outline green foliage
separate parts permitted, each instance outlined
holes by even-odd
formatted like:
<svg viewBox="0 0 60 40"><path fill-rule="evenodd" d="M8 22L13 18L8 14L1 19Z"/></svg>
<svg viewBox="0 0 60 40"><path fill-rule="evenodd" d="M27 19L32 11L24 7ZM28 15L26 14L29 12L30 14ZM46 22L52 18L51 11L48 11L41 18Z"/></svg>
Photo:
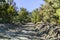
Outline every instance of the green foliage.
<svg viewBox="0 0 60 40"><path fill-rule="evenodd" d="M11 4L14 3L13 0L5 0L6 2L3 2L4 1L2 0L0 0L0 2L2 2L4 3L1 5L0 3L0 22L4 22L2 23L6 22L4 23L9 22L9 23L12 22L14 23L15 21L15 23L20 22L21 22L21 23L30 21L30 17L28 16L28 12L25 8L21 8L19 12L15 11L18 9L15 8L15 4Z"/></svg>
<svg viewBox="0 0 60 40"><path fill-rule="evenodd" d="M4 2L2 3L0 3L0 22L13 22L18 23L16 22L22 23L31 22L36 23L41 21L46 22L51 22L49 23L53 22L60 23L60 0L43 0L46 2L44 6L43 4L38 11L38 9L33 10L32 12L28 12L25 8L20 8L20 12L19 10L18 13L14 2L12 1L14 0L0 0L0 2ZM31 16L31 14L32 14L32 15Z"/></svg>
<svg viewBox="0 0 60 40"><path fill-rule="evenodd" d="M52 7L48 4L44 5L40 8L40 9L39 13L41 18L41 21L46 22L50 22L51 21L51 17L52 19L54 12L53 14L54 11Z"/></svg>
<svg viewBox="0 0 60 40"><path fill-rule="evenodd" d="M46 4L45 5L47 6L46 4L49 4L49 7L47 7L47 8L45 7L44 8L46 8L45 10L47 10L50 7L50 9L52 9L50 12L49 11L47 11L48 13L51 13L51 15L48 15L52 17L49 18L50 19L50 21L54 21L54 22L57 22L60 23L60 0L45 0ZM43 14L47 13L45 11ZM51 6L51 7L50 6ZM44 9L43 9L44 10Z"/></svg>
<svg viewBox="0 0 60 40"><path fill-rule="evenodd" d="M56 13L60 18L60 9L58 9L57 8Z"/></svg>
<svg viewBox="0 0 60 40"><path fill-rule="evenodd" d="M24 8L20 8L20 11L18 13L18 18L20 23L24 23L29 21L30 19L28 15L28 11Z"/></svg>
<svg viewBox="0 0 60 40"><path fill-rule="evenodd" d="M38 9L37 9L32 12L32 16L31 21L34 23L36 23L40 21L40 17Z"/></svg>
<svg viewBox="0 0 60 40"><path fill-rule="evenodd" d="M12 22L13 19L12 19L16 14L17 12L14 6L12 5L7 4L9 3L5 3L1 5L0 6L0 16L1 20L0 21L5 22Z"/></svg>

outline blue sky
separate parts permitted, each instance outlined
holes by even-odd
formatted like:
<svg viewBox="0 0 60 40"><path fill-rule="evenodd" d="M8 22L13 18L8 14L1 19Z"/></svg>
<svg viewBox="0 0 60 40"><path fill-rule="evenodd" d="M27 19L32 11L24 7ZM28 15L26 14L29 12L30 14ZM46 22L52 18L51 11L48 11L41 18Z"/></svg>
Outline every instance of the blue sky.
<svg viewBox="0 0 60 40"><path fill-rule="evenodd" d="M43 5L44 3L44 1L42 0L14 0L16 4L16 5L18 8L19 9L22 7L26 8L27 10L31 12L32 11L35 9L40 7L42 3Z"/></svg>

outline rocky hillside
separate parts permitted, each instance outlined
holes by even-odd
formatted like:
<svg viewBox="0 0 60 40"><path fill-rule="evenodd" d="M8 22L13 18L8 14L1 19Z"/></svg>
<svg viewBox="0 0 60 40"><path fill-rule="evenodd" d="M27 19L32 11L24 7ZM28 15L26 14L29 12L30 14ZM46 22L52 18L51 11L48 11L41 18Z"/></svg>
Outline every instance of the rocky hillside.
<svg viewBox="0 0 60 40"><path fill-rule="evenodd" d="M60 25L47 23L39 23L36 27L39 31L38 32L39 36L44 38L44 40L60 40Z"/></svg>
<svg viewBox="0 0 60 40"><path fill-rule="evenodd" d="M8 39L13 40L60 40L60 25L55 24L45 23L41 22L41 23L34 24L32 23L28 23L24 25L20 25L10 24L9 23L5 24L0 24L0 39L5 39L3 40L7 39L8 40Z"/></svg>

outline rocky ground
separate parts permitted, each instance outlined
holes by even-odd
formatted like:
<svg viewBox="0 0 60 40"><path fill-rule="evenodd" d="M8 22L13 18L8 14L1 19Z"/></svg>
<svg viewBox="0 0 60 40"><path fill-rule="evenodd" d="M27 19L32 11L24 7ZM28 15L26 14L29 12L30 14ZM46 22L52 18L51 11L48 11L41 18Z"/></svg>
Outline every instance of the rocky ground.
<svg viewBox="0 0 60 40"><path fill-rule="evenodd" d="M0 40L3 39L3 40L60 40L60 25L57 25L57 24L49 24L49 23L37 23L37 24L34 24L32 25L32 23L27 23L26 25L15 25L15 24L9 24L8 22L7 24L0 24ZM32 26L31 25L32 25Z"/></svg>

